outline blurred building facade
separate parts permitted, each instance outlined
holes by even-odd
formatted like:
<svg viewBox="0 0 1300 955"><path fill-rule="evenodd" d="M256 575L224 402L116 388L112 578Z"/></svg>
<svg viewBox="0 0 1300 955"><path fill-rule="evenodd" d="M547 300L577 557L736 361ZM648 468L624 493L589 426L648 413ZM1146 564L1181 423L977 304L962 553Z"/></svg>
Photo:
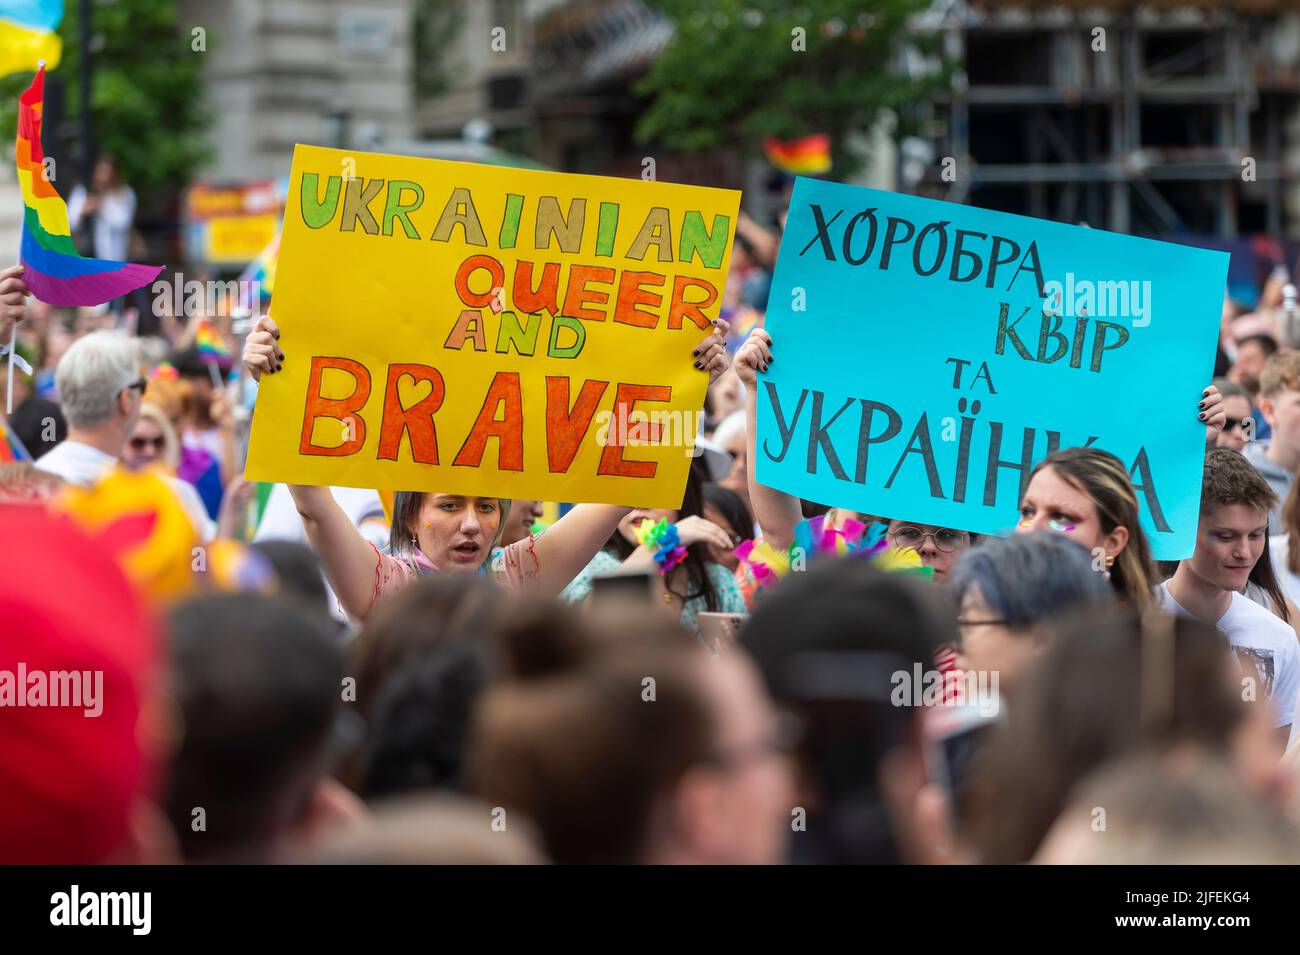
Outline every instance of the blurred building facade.
<svg viewBox="0 0 1300 955"><path fill-rule="evenodd" d="M180 0L181 22L189 29L202 26L206 31L205 78L207 101L215 117L209 134L214 156L203 178L227 185L286 176L296 142L372 149L387 140L409 138L414 127L411 27L414 0Z"/></svg>
<svg viewBox="0 0 1300 955"><path fill-rule="evenodd" d="M866 181L992 208L1140 234L1287 235L1300 225L1300 14L1282 0L1154 0L1139 4L1106 0L1040 3L1029 0L935 0L916 29L941 32L948 53L961 65L950 92L918 107L925 135L896 145L880 130L864 131L879 147ZM286 174L295 141L364 149L400 148L419 141L483 140L558 170L640 176L645 157L632 132L644 104L635 84L671 39L673 26L639 0L225 0L180 0L187 22L208 27L208 98L217 118L211 134L216 158L204 179L219 183L256 181ZM655 151L658 178L743 187L760 196L768 170L760 158L728 152L684 157Z"/></svg>
<svg viewBox="0 0 1300 955"><path fill-rule="evenodd" d="M1300 215L1300 18L1288 4L1266 0L1129 4L1013 2L1009 0L942 0L934 5L925 27L943 31L948 52L963 64L949 95L933 103L932 154L916 188L939 197L997 209L1145 235L1211 234L1226 238L1262 232L1281 237ZM953 157L955 177L945 175L942 157Z"/></svg>

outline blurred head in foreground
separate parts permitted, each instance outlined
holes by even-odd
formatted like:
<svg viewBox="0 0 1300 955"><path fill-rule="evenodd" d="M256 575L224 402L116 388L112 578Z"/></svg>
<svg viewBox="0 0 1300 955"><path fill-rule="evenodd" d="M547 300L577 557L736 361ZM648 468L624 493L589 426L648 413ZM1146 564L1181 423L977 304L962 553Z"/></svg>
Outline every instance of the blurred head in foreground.
<svg viewBox="0 0 1300 955"><path fill-rule="evenodd" d="M166 861L167 828L148 800L153 787L154 765L162 752L149 717L156 690L157 630L113 558L74 525L31 505L0 505L0 728L0 864L93 864L105 862Z"/></svg>
<svg viewBox="0 0 1300 955"><path fill-rule="evenodd" d="M1300 839L1276 806L1245 785L1236 769L1211 753L1190 745L1159 753L1139 753L1105 767L1082 782L1077 795L1053 825L1034 861L1043 864L1183 865L1295 864L1300 861Z"/></svg>
<svg viewBox="0 0 1300 955"><path fill-rule="evenodd" d="M544 864L547 860L538 848L535 830L523 818L510 818L505 826L502 812L482 802L463 797L444 795L404 796L375 805L373 817L356 826L341 830L326 839L312 861L323 864L398 865L433 865Z"/></svg>
<svg viewBox="0 0 1300 955"><path fill-rule="evenodd" d="M1075 788L1086 776L1109 763L1146 748L1195 744L1233 767L1248 787L1282 802L1285 785L1273 742L1269 701L1244 702L1242 678L1223 634L1195 619L1153 615L1144 624L1129 611L1103 606L1076 614L1058 626L1051 645L1026 680L1004 730L991 741L983 779L974 788L969 831L984 862L1007 864L1031 859Z"/></svg>
<svg viewBox="0 0 1300 955"><path fill-rule="evenodd" d="M803 774L799 805L807 809L806 830L794 830L794 861L860 863L928 861L923 827L913 813L926 778L921 736L922 707L891 703L899 673L910 677L916 667L929 671L936 648L953 643L956 635L950 608L932 586L913 578L883 573L860 560L827 561L806 573L790 575L759 604L742 636L743 644L754 656L778 705L795 717L803 728L798 755Z"/></svg>
<svg viewBox="0 0 1300 955"><path fill-rule="evenodd" d="M711 658L690 638L668 624L582 617L562 606L522 606L501 631L502 676L488 689L478 711L472 746L473 780L480 798L507 814L522 813L536 824L546 853L558 863L776 863L784 858L791 808L788 764L777 748L777 718L748 657L738 650Z"/></svg>
<svg viewBox="0 0 1300 955"><path fill-rule="evenodd" d="M326 777L332 735L341 700L342 660L325 620L293 603L259 594L205 595L178 606L171 615L172 691L185 727L172 772L166 808L187 862L268 862L283 859L341 816L350 804Z"/></svg>

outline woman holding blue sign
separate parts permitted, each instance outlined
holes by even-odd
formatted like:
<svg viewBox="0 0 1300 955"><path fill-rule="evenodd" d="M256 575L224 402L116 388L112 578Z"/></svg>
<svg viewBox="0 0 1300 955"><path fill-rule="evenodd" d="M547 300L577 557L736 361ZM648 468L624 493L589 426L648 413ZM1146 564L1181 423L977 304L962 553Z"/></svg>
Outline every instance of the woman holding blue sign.
<svg viewBox="0 0 1300 955"><path fill-rule="evenodd" d="M510 501L491 497L423 492L400 492L395 499L390 545L383 554L365 540L344 510L335 501L328 486L289 485L312 546L344 610L358 620L366 617L378 599L419 577L435 573L489 574L509 589L546 597L556 596L581 571L612 534L631 508L599 504L578 504L538 538L530 536L503 548L497 546L509 512ZM269 315L263 315L248 338L242 361L253 378L277 372L286 358L279 342L279 329ZM715 379L729 368L725 342L727 324L719 320L689 356L695 368Z"/></svg>
<svg viewBox="0 0 1300 955"><path fill-rule="evenodd" d="M1150 546L1139 522L1138 496L1127 471L1116 456L1096 448L1069 448L1051 454L1034 468L1021 503L1016 532L1050 531L1067 535L1091 550L1100 561L1119 597L1140 610L1149 606L1156 581ZM735 356L734 367L747 391L746 409L750 448L750 491L756 517L773 547L785 547L802 515L798 498L757 483L753 469L756 432L757 376L774 362L772 336L764 329L755 329ZM1204 390L1196 414L1205 425L1211 442L1227 421L1219 392L1212 384ZM927 560L921 555L927 567L943 563L937 556Z"/></svg>

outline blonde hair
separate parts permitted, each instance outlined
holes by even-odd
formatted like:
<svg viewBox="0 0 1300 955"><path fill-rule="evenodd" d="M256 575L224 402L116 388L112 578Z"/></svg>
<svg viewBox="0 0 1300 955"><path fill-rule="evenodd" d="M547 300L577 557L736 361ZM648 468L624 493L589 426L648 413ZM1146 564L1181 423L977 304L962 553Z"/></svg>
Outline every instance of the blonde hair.
<svg viewBox="0 0 1300 955"><path fill-rule="evenodd" d="M1300 350L1292 349L1281 349L1267 358L1261 371L1259 379L1261 396L1271 397L1286 389L1300 391Z"/></svg>
<svg viewBox="0 0 1300 955"><path fill-rule="evenodd" d="M175 430L165 409L152 401L152 396L147 396L140 409L140 418L149 420L157 426L162 434L164 445L162 459L165 465L169 470L174 471L178 467L180 459L180 444Z"/></svg>

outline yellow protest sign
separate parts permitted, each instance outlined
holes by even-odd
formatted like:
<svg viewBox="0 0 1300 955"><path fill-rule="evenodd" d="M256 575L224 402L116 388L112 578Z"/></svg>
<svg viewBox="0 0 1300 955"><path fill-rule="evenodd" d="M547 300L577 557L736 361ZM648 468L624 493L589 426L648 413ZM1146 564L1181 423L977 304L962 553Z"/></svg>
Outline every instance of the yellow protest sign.
<svg viewBox="0 0 1300 955"><path fill-rule="evenodd" d="M689 356L719 313L740 193L675 184L545 172L299 146L294 153L273 310L287 358L281 371L261 380L245 476L255 480L665 507L680 506L707 381Z"/></svg>

